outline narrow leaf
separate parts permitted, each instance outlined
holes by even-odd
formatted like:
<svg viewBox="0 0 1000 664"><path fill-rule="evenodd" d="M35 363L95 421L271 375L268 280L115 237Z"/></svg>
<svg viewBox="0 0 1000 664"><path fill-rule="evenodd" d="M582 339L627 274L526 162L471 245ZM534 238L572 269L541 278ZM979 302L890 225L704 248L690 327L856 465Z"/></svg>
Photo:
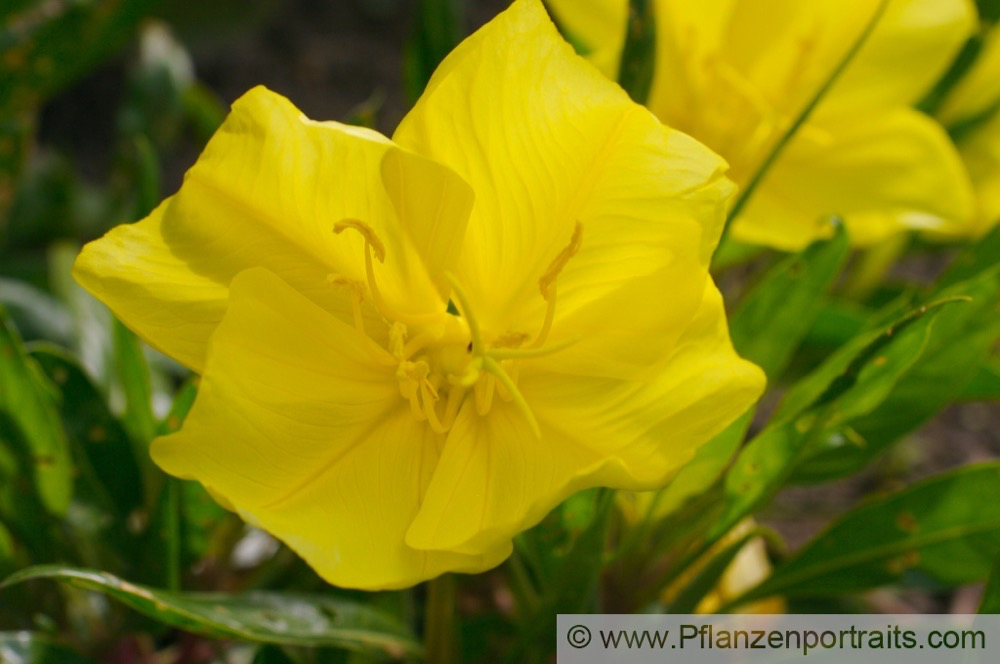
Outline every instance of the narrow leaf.
<svg viewBox="0 0 1000 664"><path fill-rule="evenodd" d="M981 614L1000 614L1000 556L998 556L995 562L989 578L984 589L978 612Z"/></svg>
<svg viewBox="0 0 1000 664"><path fill-rule="evenodd" d="M404 58L405 86L411 100L415 100L420 96L434 71L442 60L462 40L461 0L418 0L417 22L413 36L407 45Z"/></svg>
<svg viewBox="0 0 1000 664"><path fill-rule="evenodd" d="M26 452L30 458L32 475L41 501L49 512L56 515L64 514L69 504L72 492L71 463L67 442L55 405L55 392L33 360L27 356L19 338L9 323L4 310L0 307L0 414L6 415L0 419L0 445L16 436L22 439L27 446ZM16 427L20 432L4 431L8 426Z"/></svg>
<svg viewBox="0 0 1000 664"><path fill-rule="evenodd" d="M626 34L620 64L618 82L636 103L643 104L647 101L652 84L656 59L656 20L653 0L629 0Z"/></svg>
<svg viewBox="0 0 1000 664"><path fill-rule="evenodd" d="M269 592L250 592L241 594L172 592L133 584L107 573L93 570L46 565L29 568L12 575L0 585L0 591L9 586L33 579L53 579L81 588L100 592L151 618L185 630L216 638L229 638L255 642L305 646L328 646L363 652L380 653L394 657L419 656L421 649L408 630L394 619L357 602L328 596Z"/></svg>
<svg viewBox="0 0 1000 664"><path fill-rule="evenodd" d="M975 279L952 287L945 294L969 297L968 303L943 309L938 315L925 350L875 410L852 423L848 442L839 431L811 451L812 456L796 473L796 481L825 481L856 472L905 435L917 429L957 398L987 360L1000 334L1000 280L994 274L986 273Z"/></svg>
<svg viewBox="0 0 1000 664"><path fill-rule="evenodd" d="M924 351L931 327L942 306L953 301L919 308L880 331L861 336L790 390L786 403L770 425L745 447L725 477L726 506L724 516L715 523L710 532L708 542L714 541L776 492L800 462L812 445L849 425L853 420L870 412L886 399L899 379Z"/></svg>
<svg viewBox="0 0 1000 664"><path fill-rule="evenodd" d="M838 224L835 236L829 240L815 242L799 254L788 258L771 269L754 289L743 299L731 318L731 334L734 346L740 355L760 366L772 382L779 376L798 345L809 330L823 307L825 294L838 274L848 252L847 234L842 225Z"/></svg>
<svg viewBox="0 0 1000 664"><path fill-rule="evenodd" d="M81 656L74 651L65 646L58 644L45 634L23 631L15 632L0 632L0 662L7 664L87 664L93 661Z"/></svg>
<svg viewBox="0 0 1000 664"><path fill-rule="evenodd" d="M846 514L806 545L793 557L775 569L770 577L738 600L739 604L773 595L794 596L826 596L857 592L903 579L904 572L920 571L945 584L953 585L986 579L1000 551L1000 503L995 499L1000 493L1000 464L990 463L966 467L933 478L890 496L875 500Z"/></svg>
<svg viewBox="0 0 1000 664"><path fill-rule="evenodd" d="M115 318L112 323L113 329L113 345L116 373L122 387L125 399L125 408L122 421L139 449L144 449L156 434L156 422L152 409L152 392L148 365L139 338Z"/></svg>
<svg viewBox="0 0 1000 664"><path fill-rule="evenodd" d="M119 518L124 519L143 503L143 486L140 468L126 432L108 409L103 397L83 370L71 356L54 346L38 345L32 347L32 356L62 395L61 417L70 440L86 460L109 503L108 507L116 512Z"/></svg>

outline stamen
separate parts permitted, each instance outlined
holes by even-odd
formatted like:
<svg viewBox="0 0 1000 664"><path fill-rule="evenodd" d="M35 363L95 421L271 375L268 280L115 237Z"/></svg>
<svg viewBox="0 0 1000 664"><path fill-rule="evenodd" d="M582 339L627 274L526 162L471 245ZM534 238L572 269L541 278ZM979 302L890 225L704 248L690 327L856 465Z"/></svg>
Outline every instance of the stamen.
<svg viewBox="0 0 1000 664"><path fill-rule="evenodd" d="M572 257L579 251L582 240L582 223L576 222L569 244L561 250L559 254L555 257L546 271L539 280L539 285L542 296L547 300L550 298L550 291L560 273Z"/></svg>
<svg viewBox="0 0 1000 664"><path fill-rule="evenodd" d="M444 426L437 416L435 406L438 399L437 395L431 391L429 383L424 380L421 386L421 393L424 411L429 427L436 433L442 434L447 432L449 427Z"/></svg>
<svg viewBox="0 0 1000 664"><path fill-rule="evenodd" d="M356 219L347 218L338 222L333 226L334 233L339 234L347 229L353 229L359 232L364 237L366 244L371 247L379 262L383 264L385 257L385 250L384 245L373 229L366 223Z"/></svg>
<svg viewBox="0 0 1000 664"><path fill-rule="evenodd" d="M556 282L559 275L571 258L579 251L582 241L582 226L581 222L576 222L569 244L554 258L546 271L539 280L539 286L542 297L547 301L547 307L545 317L542 326L536 339L529 347L538 348L545 343L552 326L557 297Z"/></svg>
<svg viewBox="0 0 1000 664"><path fill-rule="evenodd" d="M372 358L380 364L393 367L397 361L368 336L365 327L361 307L364 297L364 286L359 282L348 279L339 275L331 274L327 276L327 285L348 289L351 300L354 326L361 340L363 346Z"/></svg>
<svg viewBox="0 0 1000 664"><path fill-rule="evenodd" d="M405 314L394 309L386 302L379 289L375 280L372 255L382 264L385 259L385 247L373 229L366 223L356 219L345 219L336 223L333 228L334 232L338 234L349 228L358 231L365 238L365 268L369 291L376 307L383 317L389 320L400 321L410 325L419 325L429 323L437 319L438 315L415 315Z"/></svg>

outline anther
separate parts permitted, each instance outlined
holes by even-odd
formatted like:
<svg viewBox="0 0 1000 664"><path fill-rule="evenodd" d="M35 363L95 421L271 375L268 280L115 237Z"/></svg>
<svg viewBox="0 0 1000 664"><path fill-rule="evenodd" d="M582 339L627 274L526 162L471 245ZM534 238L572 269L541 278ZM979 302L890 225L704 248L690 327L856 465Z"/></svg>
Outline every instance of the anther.
<svg viewBox="0 0 1000 664"><path fill-rule="evenodd" d="M542 346L546 341L553 322L557 296L556 281L559 275L571 258L579 251L582 241L582 224L577 221L569 243L553 260L545 272L539 280L539 287L542 297L547 301L547 306L544 321L537 337L530 347L536 348Z"/></svg>
<svg viewBox="0 0 1000 664"><path fill-rule="evenodd" d="M333 226L334 233L339 234L345 230L352 229L357 231L362 234L366 242L371 248L379 262L383 264L385 257L385 250L384 245L373 229L366 223L356 219L347 218L338 222Z"/></svg>
<svg viewBox="0 0 1000 664"><path fill-rule="evenodd" d="M418 325L427 323L436 319L437 315L427 315L423 316L406 314L397 311L388 305L376 283L372 258L372 254L380 263L384 263L386 254L384 245L372 227L360 220L347 218L338 222L333 226L334 233L339 234L346 230L351 229L360 233L365 241L365 268L369 291L376 307L383 317L389 320L401 321L411 325Z"/></svg>
<svg viewBox="0 0 1000 664"><path fill-rule="evenodd" d="M395 365L395 359L369 337L366 331L361 306L364 300L364 287L360 282L335 274L329 274L326 279L328 285L345 289L349 292L351 302L354 326L363 346L372 358L380 364L390 366Z"/></svg>

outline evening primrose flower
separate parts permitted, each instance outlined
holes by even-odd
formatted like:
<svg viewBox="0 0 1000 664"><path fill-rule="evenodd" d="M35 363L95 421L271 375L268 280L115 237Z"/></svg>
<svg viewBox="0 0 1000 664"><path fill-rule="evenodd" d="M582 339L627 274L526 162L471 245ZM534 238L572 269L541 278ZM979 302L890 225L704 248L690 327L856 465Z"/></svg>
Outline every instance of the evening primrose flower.
<svg viewBox="0 0 1000 664"><path fill-rule="evenodd" d="M888 3L873 31L849 65L771 167L731 228L735 239L787 249L798 249L831 231L824 219L834 213L844 218L854 244L867 245L912 228L946 236L962 236L971 232L974 206L970 184L954 147L939 125L911 107L941 75L975 24L972 0L884 0ZM655 0L657 28L656 64L648 105L666 124L685 131L727 158L737 185L747 184L811 98L819 91L880 9L880 0L831 0L762 2L758 0ZM549 0L559 20L574 37L593 50L595 62L611 77L616 73L625 32L628 0Z"/></svg>
<svg viewBox="0 0 1000 664"><path fill-rule="evenodd" d="M982 47L973 66L950 92L937 114L946 127L951 128L962 158L969 172L976 194L978 208L974 233L981 235L1000 222L1000 27L994 26L985 34Z"/></svg>
<svg viewBox="0 0 1000 664"><path fill-rule="evenodd" d="M743 412L762 390L762 373L732 352L719 293L706 272L732 189L721 158L636 105L563 43L538 0L519 0L447 57L391 141L369 130L307 119L284 98L258 87L240 99L176 194L138 224L120 227L85 248L74 267L77 278L149 342L202 374L197 400L181 431L153 442L152 458L171 474L200 481L219 501L284 541L332 584L369 589L405 587L448 571L476 572L495 566L511 553L511 539L576 490L597 486L647 489L659 486L706 440Z"/></svg>

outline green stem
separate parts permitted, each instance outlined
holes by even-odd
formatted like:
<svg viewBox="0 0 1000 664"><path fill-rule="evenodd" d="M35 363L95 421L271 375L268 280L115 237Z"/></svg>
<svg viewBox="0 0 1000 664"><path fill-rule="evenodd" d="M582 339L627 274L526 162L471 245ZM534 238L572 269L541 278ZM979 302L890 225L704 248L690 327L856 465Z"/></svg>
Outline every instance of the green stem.
<svg viewBox="0 0 1000 664"><path fill-rule="evenodd" d="M445 574L429 582L426 602L425 629L424 639L427 662L435 664L451 664L457 661L455 657L455 644L456 586L455 575Z"/></svg>
<svg viewBox="0 0 1000 664"><path fill-rule="evenodd" d="M647 102L652 85L655 65L656 27L654 4L651 0L629 0L626 34L620 63L618 82L636 103L643 104Z"/></svg>
<svg viewBox="0 0 1000 664"><path fill-rule="evenodd" d="M181 537L180 490L179 481L173 478L167 478L165 489L166 510L164 527L166 543L166 585L169 590L181 590Z"/></svg>
<svg viewBox="0 0 1000 664"><path fill-rule="evenodd" d="M863 31L823 84L802 110L766 157L737 198L727 218L722 237L726 237L733 222L743 210L755 190L788 144L850 64L867 41L882 17L888 4L888 0L881 1Z"/></svg>

